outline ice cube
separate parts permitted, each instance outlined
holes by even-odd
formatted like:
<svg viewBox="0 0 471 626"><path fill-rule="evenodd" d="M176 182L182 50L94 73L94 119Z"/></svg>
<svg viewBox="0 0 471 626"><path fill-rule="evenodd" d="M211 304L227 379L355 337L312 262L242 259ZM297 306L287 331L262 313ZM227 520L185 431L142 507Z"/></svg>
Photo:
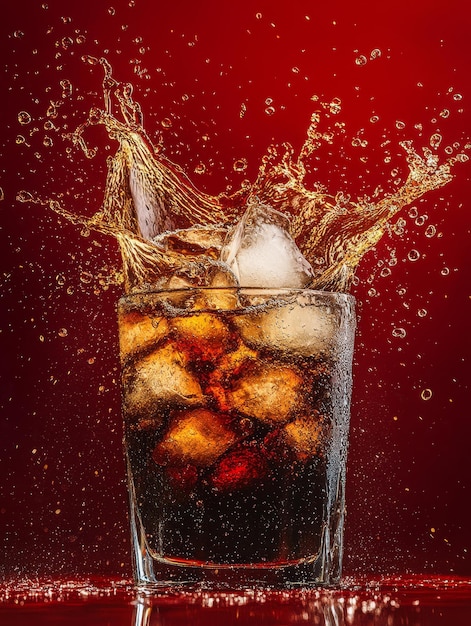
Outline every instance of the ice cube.
<svg viewBox="0 0 471 626"><path fill-rule="evenodd" d="M221 253L221 259L232 269L242 287L290 288L303 288L314 278L314 272L310 264L303 256L289 233L289 221L287 217L269 206L254 200L249 206L246 212L234 229L229 233Z"/></svg>
<svg viewBox="0 0 471 626"><path fill-rule="evenodd" d="M219 460L209 480L211 485L219 491L231 491L241 489L247 487L253 487L267 476L268 472L268 465L261 451L255 448L244 447L240 447L230 451Z"/></svg>
<svg viewBox="0 0 471 626"><path fill-rule="evenodd" d="M207 227L197 226L192 228L175 230L171 232L164 232L154 237L153 242L168 253L177 253L184 256L192 258L200 256L208 257L212 259L218 259L227 234L227 227Z"/></svg>
<svg viewBox="0 0 471 626"><path fill-rule="evenodd" d="M232 408L249 417L253 417L263 422L272 423L282 423L286 422L297 405L300 398L302 383L302 378L295 368L282 365L272 365L265 362L257 365L235 381L232 389L228 394L229 401Z"/></svg>
<svg viewBox="0 0 471 626"><path fill-rule="evenodd" d="M197 312L191 315L172 318L169 322L169 327L175 331L181 343L183 349L187 351L192 360L199 359L207 361L211 361L222 355L230 343L232 338L232 333L216 313L204 312Z"/></svg>
<svg viewBox="0 0 471 626"><path fill-rule="evenodd" d="M131 164L129 174L129 186L134 206L140 234L145 240L152 240L157 234L167 230L171 230L173 226L169 208L164 201L163 195L156 193L155 184L151 184L146 174L145 162L136 161Z"/></svg>
<svg viewBox="0 0 471 626"><path fill-rule="evenodd" d="M260 308L253 313L242 316L235 316L234 321L242 338L249 345L257 348L266 347L273 350L306 356L319 356L329 353L332 348L332 340L339 327L338 317L328 307L303 305L300 296L295 302L287 303L272 307Z"/></svg>
<svg viewBox="0 0 471 626"><path fill-rule="evenodd" d="M153 344L157 345L168 333L168 325L165 318L149 316L136 311L126 312L120 310L119 317L119 337L121 361L124 363L128 357L142 350L146 350Z"/></svg>
<svg viewBox="0 0 471 626"><path fill-rule="evenodd" d="M237 435L230 427L228 418L224 414L216 413L205 408L175 412L169 428L161 440L156 446L153 453L153 460L160 465L180 465L190 464L200 467L209 467L237 441Z"/></svg>
<svg viewBox="0 0 471 626"><path fill-rule="evenodd" d="M174 404L182 406L193 406L203 403L203 395L201 387L198 381L186 368L187 360L185 355L176 350L172 344L168 344L129 364L123 371L123 388L125 417L132 421L145 422L152 419L158 424L162 404Z"/></svg>
<svg viewBox="0 0 471 626"><path fill-rule="evenodd" d="M321 452L323 443L325 443L325 434L326 426L318 411L309 416L304 416L297 418L283 427L283 440L290 446L298 460L304 462Z"/></svg>

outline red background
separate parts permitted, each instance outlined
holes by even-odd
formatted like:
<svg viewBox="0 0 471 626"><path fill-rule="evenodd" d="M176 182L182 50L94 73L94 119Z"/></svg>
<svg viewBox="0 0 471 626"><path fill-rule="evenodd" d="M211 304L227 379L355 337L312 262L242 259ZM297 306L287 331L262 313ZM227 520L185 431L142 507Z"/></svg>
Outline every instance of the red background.
<svg viewBox="0 0 471 626"><path fill-rule="evenodd" d="M1 26L2 90L1 182L2 248L2 365L0 441L0 553L5 554L1 574L130 573L126 493L121 443L115 304L121 289L103 289L88 278L119 263L115 243L95 234L87 237L41 206L16 202L16 193L22 189L61 199L69 209L90 215L100 207L105 176L105 159L116 147L96 128L86 138L100 149L98 157L89 161L61 135L82 122L91 106L101 106L101 71L80 61L83 54L108 57L118 79L133 82L152 139L162 130L166 155L183 167L203 190L216 194L255 176L261 159L271 142L302 145L316 95L327 101L340 97L343 111L332 121L346 122L346 133L322 151L307 179L320 181L333 193L342 190L355 196L371 193L377 185L392 190L395 166L403 180L407 170L398 142L410 138L420 148L436 130L442 132L441 158L447 147L470 138L470 13L467 2L306 2L239 1L235 3L174 1L160 4L149 0L67 3L30 1L4 6ZM405 209L406 233L384 239L364 261L355 290L359 313L347 496L348 504L344 574L425 572L471 574L469 511L471 480L469 468L469 331L470 281L469 256L470 164L457 165L453 182L415 205L420 216L429 216L423 227ZM44 129L49 102L64 99L53 129ZM393 248L398 260L389 277L381 277L379 263L389 261ZM233 162L246 157L249 166L243 174L234 171ZM63 80L72 82L72 97L62 98ZM31 113L31 124L18 123L19 111ZM355 136L369 141L363 149L351 146ZM411 248L422 254L416 263L406 260ZM427 239L424 228L435 224L437 235ZM265 113L267 98L273 99L274 114ZM394 337L394 327L406 330L405 338ZM420 398L424 389L433 390L430 400ZM205 174L193 173L200 162L205 165ZM166 130L161 123L167 117L173 123ZM361 66L355 62L362 54L368 61ZM383 162L388 149L392 161Z"/></svg>

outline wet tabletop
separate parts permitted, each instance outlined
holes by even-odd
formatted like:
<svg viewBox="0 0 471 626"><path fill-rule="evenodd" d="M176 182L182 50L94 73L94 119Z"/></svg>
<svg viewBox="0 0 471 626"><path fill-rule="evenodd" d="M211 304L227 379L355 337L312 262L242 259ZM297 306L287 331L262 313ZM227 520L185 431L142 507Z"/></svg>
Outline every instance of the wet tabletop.
<svg viewBox="0 0 471 626"><path fill-rule="evenodd" d="M140 626L221 625L228 626L232 624L277 625L305 624L309 626L434 626L438 624L449 626L469 626L471 622L471 578L462 578L439 576L416 576L408 577L365 579L347 579L342 586L334 589L286 590L260 590L252 589L222 592L194 590L183 593L163 590L159 595L146 596L137 592L129 580L104 578L56 579L20 579L1 582L0 590L0 625L24 625L87 624L87 626Z"/></svg>

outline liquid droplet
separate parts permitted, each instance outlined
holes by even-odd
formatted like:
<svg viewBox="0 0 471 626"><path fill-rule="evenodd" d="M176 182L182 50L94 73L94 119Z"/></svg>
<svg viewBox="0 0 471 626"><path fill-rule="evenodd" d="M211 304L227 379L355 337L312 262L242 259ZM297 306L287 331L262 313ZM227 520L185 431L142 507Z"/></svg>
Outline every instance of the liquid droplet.
<svg viewBox="0 0 471 626"><path fill-rule="evenodd" d="M270 116L274 114L275 112L275 108L272 106L270 106L265 109L265 113Z"/></svg>
<svg viewBox="0 0 471 626"><path fill-rule="evenodd" d="M422 318L426 316L427 314L427 310L425 309L419 309L418 312L418 316Z"/></svg>
<svg viewBox="0 0 471 626"><path fill-rule="evenodd" d="M436 228L435 226L430 224L431 225L428 225L425 231L425 236L429 238L432 238L436 233Z"/></svg>
<svg viewBox="0 0 471 626"><path fill-rule="evenodd" d="M432 395L432 390L431 390L427 388L427 389L422 390L421 394L421 398L425 401L426 401L430 400L433 394Z"/></svg>
<svg viewBox="0 0 471 626"><path fill-rule="evenodd" d="M204 163L200 163L194 168L194 172L197 174L204 174L206 170L206 167Z"/></svg>
<svg viewBox="0 0 471 626"><path fill-rule="evenodd" d="M403 338L406 336L406 332L404 328L398 327L396 328L394 328L392 332L392 335L397 338Z"/></svg>
<svg viewBox="0 0 471 626"><path fill-rule="evenodd" d="M461 101L463 96L459 93L455 93L453 96L453 100L457 101Z"/></svg>
<svg viewBox="0 0 471 626"><path fill-rule="evenodd" d="M440 134L436 133L432 135L430 139L430 145L432 148L437 149L439 146L442 140L442 136Z"/></svg>
<svg viewBox="0 0 471 626"><path fill-rule="evenodd" d="M61 328L60 330L59 328L58 335L61 337L66 337L68 334L68 330L65 328Z"/></svg>
<svg viewBox="0 0 471 626"><path fill-rule="evenodd" d="M16 200L20 202L25 203L33 201L33 197L31 193L23 190L22 190L17 193Z"/></svg>
<svg viewBox="0 0 471 626"><path fill-rule="evenodd" d="M355 59L355 61L356 65L360 66L364 66L367 62L367 58L363 55L361 55Z"/></svg>
<svg viewBox="0 0 471 626"><path fill-rule="evenodd" d="M378 58L381 57L381 50L377 48L376 48L372 50L370 54L370 59L373 60Z"/></svg>
<svg viewBox="0 0 471 626"><path fill-rule="evenodd" d="M233 167L234 171L238 172L242 172L246 170L248 164L246 158L241 158L243 159L239 159L234 162Z"/></svg>
<svg viewBox="0 0 471 626"><path fill-rule="evenodd" d="M450 272L449 268L448 267L444 267L443 269L442 267L441 274L444 276L448 276Z"/></svg>
<svg viewBox="0 0 471 626"><path fill-rule="evenodd" d="M169 118L164 118L161 122L162 127L167 129L172 127L172 120Z"/></svg>
<svg viewBox="0 0 471 626"><path fill-rule="evenodd" d="M417 261L420 257L421 256L419 252L416 250L414 249L410 251L407 256L409 260L413 262Z"/></svg>
<svg viewBox="0 0 471 626"><path fill-rule="evenodd" d="M397 120L395 124L395 125L398 130L402 130L404 129L406 125L403 121Z"/></svg>
<svg viewBox="0 0 471 626"><path fill-rule="evenodd" d="M20 124L25 125L31 123L32 119L31 115L28 112L24 111L20 111L18 114L18 120Z"/></svg>
<svg viewBox="0 0 471 626"><path fill-rule="evenodd" d="M450 113L448 109L443 109L440 113L440 117L444 118L445 119L449 117Z"/></svg>

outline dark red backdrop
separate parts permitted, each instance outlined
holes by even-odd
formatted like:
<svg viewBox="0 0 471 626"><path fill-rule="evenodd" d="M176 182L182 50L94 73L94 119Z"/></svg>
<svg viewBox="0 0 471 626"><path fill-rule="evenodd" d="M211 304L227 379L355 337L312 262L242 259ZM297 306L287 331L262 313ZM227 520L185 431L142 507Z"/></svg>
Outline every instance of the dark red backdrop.
<svg viewBox="0 0 471 626"><path fill-rule="evenodd" d="M119 263L115 243L98 236L82 237L76 229L42 207L14 200L21 189L58 197L72 210L92 214L101 204L106 157L116 147L96 128L86 138L102 152L89 161L61 135L81 122L92 105L100 105L101 71L80 61L82 55L107 56L117 78L133 82L151 137L163 130L166 154L190 173L200 187L215 194L254 176L269 143L288 141L299 149L314 108L313 95L342 100L342 112L332 120L346 122L346 133L321 152L309 179L318 178L333 194L341 189L357 196L372 192L378 183L391 190L396 166L402 179L407 169L397 142L411 137L419 148L438 130L443 136L440 153L471 136L470 112L471 14L466 1L433 2L277 2L240 0L236 3L134 0L65 2L32 0L4 6L1 24L2 94L1 207L4 236L2 258L2 365L0 443L0 535L3 573L130 573L119 402L115 310L119 288L99 289L89 278ZM363 263L355 293L360 304L349 464L345 573L425 572L471 574L469 508L471 494L470 459L469 362L470 273L469 256L470 164L458 165L454 182L415 205L424 226L405 210L406 233L383 241ZM376 264L390 260L393 249L398 262L384 278ZM51 101L64 100L55 119L45 116ZM233 163L243 157L249 162L245 173L234 172ZM32 115L29 125L17 121L21 110ZM421 253L414 263L406 258L412 248ZM351 146L355 137L368 142L364 147ZM424 235L430 223L437 229L434 237ZM374 269L378 277L370 285L367 278ZM421 399L423 390L432 390L431 399ZM396 337L398 327L406 331L405 337ZM202 162L204 174L193 173Z"/></svg>

